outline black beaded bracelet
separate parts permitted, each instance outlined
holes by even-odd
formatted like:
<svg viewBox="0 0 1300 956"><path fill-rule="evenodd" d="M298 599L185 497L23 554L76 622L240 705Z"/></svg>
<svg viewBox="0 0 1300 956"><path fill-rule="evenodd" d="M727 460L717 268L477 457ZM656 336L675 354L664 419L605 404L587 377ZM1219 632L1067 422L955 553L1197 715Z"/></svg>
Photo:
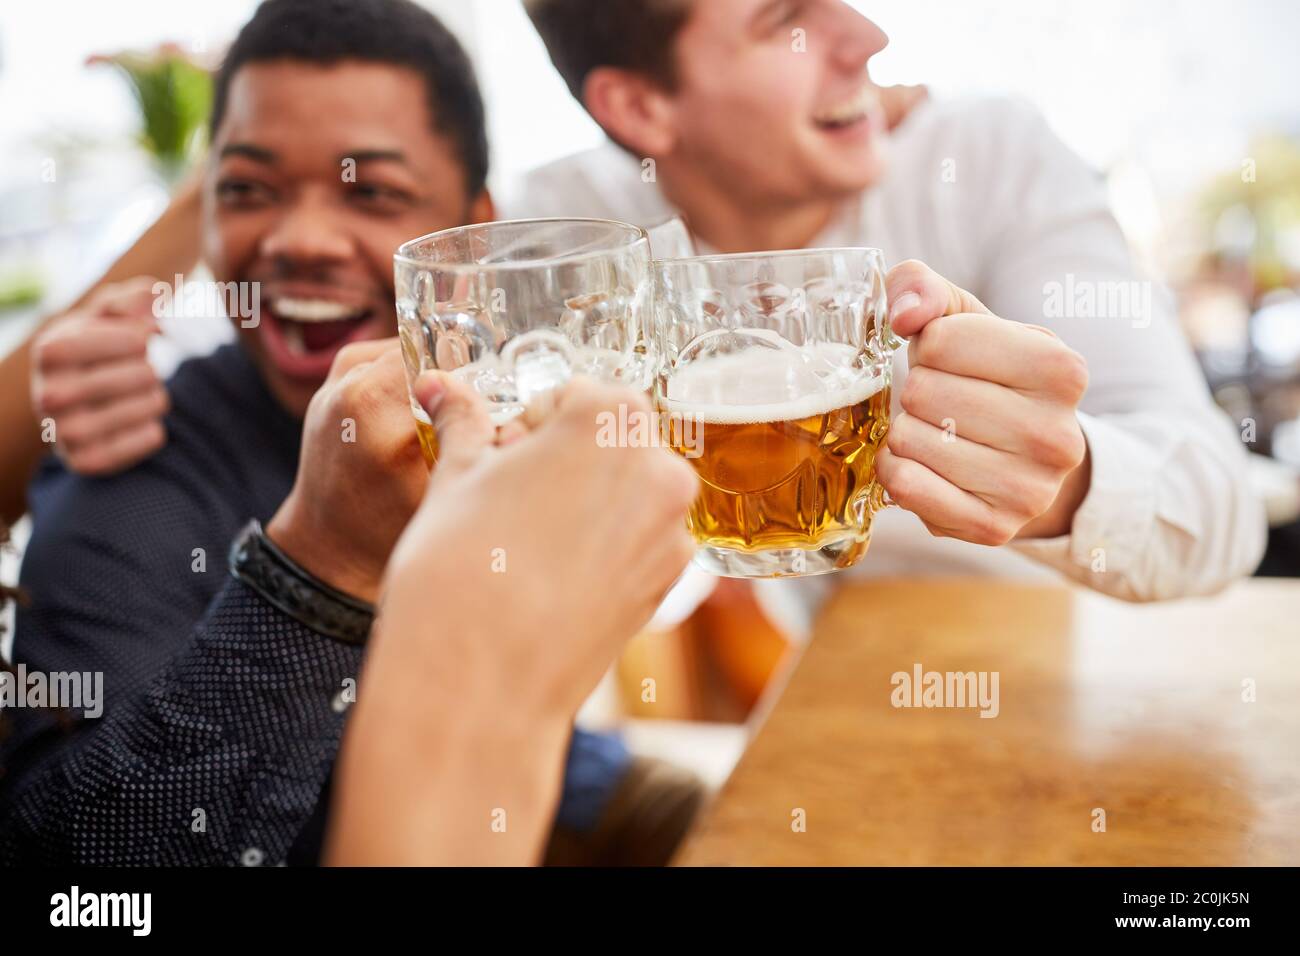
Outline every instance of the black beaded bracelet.
<svg viewBox="0 0 1300 956"><path fill-rule="evenodd" d="M231 549L229 562L231 573L272 605L305 626L323 635L349 644L360 645L366 642L374 616L374 606L344 593L317 579L282 552L264 533L258 521L254 518L237 536Z"/></svg>

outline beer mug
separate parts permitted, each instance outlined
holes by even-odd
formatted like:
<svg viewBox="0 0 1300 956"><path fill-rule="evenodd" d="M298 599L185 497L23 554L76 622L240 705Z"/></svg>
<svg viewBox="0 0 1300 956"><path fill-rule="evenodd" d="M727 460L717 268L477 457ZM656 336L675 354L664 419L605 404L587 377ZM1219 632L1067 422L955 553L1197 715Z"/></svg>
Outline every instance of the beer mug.
<svg viewBox="0 0 1300 956"><path fill-rule="evenodd" d="M437 455L437 439L428 417L413 395L414 380L424 371L438 368L466 381L484 398L498 426L520 413L536 396L582 374L648 391L656 363L649 332L652 285L649 241L645 230L622 222L591 219L537 219L483 223L444 230L403 243L394 257L399 334L414 415L425 456L432 467Z"/></svg>
<svg viewBox="0 0 1300 956"><path fill-rule="evenodd" d="M868 549L873 514L888 502L875 476L875 457L888 432L892 353L899 344L888 323L883 255L875 249L846 248L655 260L655 338L661 361L654 388L655 404L671 448L690 462L700 478L700 493L689 510L688 523L697 543L696 564L720 576L764 578L825 573L855 565Z"/></svg>

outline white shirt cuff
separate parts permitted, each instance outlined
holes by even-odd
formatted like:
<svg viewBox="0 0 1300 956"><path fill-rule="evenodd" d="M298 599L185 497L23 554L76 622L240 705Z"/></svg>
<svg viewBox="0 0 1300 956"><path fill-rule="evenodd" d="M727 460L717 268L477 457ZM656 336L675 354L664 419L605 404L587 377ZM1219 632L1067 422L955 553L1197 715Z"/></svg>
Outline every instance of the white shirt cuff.
<svg viewBox="0 0 1300 956"><path fill-rule="evenodd" d="M1089 449L1091 473L1089 491L1073 517L1070 534L1052 538L1013 541L1010 547L1103 591L1120 591L1119 581L1106 582L1101 578L1115 576L1121 579L1137 569L1137 563L1151 540L1157 513L1155 472L1158 458L1140 440L1116 425L1083 413L1077 415Z"/></svg>

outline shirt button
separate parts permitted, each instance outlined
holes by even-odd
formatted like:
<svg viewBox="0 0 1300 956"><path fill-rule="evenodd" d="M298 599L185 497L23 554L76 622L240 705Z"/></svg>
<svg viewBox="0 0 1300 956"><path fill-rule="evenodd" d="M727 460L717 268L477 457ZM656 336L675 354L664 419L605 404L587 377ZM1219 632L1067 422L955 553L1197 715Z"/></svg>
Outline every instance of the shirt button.
<svg viewBox="0 0 1300 956"><path fill-rule="evenodd" d="M254 847L250 847L243 852L241 859L242 866L259 866L263 863L264 855L260 849Z"/></svg>
<svg viewBox="0 0 1300 956"><path fill-rule="evenodd" d="M334 696L331 702L331 708L336 713L343 713L348 707L350 702L346 699L344 690L340 690Z"/></svg>

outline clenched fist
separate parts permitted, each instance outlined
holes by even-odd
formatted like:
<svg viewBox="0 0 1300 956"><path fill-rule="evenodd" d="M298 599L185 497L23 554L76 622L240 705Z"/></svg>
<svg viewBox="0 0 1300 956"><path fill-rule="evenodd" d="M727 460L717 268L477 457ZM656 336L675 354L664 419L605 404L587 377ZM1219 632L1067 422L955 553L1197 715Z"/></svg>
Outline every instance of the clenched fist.
<svg viewBox="0 0 1300 956"><path fill-rule="evenodd" d="M153 279L141 278L104 287L83 306L55 320L33 343L31 398L37 419L53 419L56 452L72 471L90 475L107 475L126 469L158 450L167 440L162 420L169 406L167 393L147 359L146 348L150 336L158 331L153 310Z"/></svg>
<svg viewBox="0 0 1300 956"><path fill-rule="evenodd" d="M335 357L329 376L311 400L305 419L299 470L291 492L266 527L268 538L318 578L353 597L374 603L391 549L422 498L429 475L418 443L397 338L348 344Z"/></svg>
<svg viewBox="0 0 1300 956"><path fill-rule="evenodd" d="M886 280L894 332L909 339L909 372L899 397L903 412L892 423L886 447L877 458L878 477L897 504L917 515L932 533L987 545L1002 545L1015 538L1048 537L1068 533L1073 515L1087 492L1090 472L1086 442L1075 411L1089 384L1086 362L1049 330L996 317L973 296L914 260L892 268Z"/></svg>

